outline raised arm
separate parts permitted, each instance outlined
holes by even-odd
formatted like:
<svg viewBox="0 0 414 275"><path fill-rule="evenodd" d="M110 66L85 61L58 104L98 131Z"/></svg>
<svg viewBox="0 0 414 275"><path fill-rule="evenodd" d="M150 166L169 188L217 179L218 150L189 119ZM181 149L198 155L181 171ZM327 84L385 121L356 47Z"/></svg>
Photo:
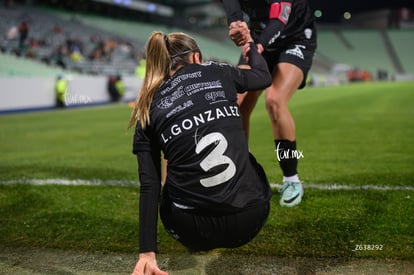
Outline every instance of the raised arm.
<svg viewBox="0 0 414 275"><path fill-rule="evenodd" d="M273 44L280 38L282 33L289 21L290 16L292 7L292 0L277 0L270 4L269 19L265 29L262 32L256 42L266 48Z"/></svg>
<svg viewBox="0 0 414 275"><path fill-rule="evenodd" d="M249 91L253 91L262 89L266 88L271 85L271 75L268 69L267 63L259 52L254 42L248 42L243 48L243 54L246 58L249 67L245 67L240 69L242 74L244 77L244 86L240 92Z"/></svg>
<svg viewBox="0 0 414 275"><path fill-rule="evenodd" d="M247 43L250 38L250 31L247 25L243 20L243 13L241 9L240 4L238 0L223 0L223 5L226 13L229 30L229 36L234 43L238 46L242 46Z"/></svg>
<svg viewBox="0 0 414 275"><path fill-rule="evenodd" d="M240 5L239 0L222 0L225 12L226 12L227 20L229 26L232 22L238 21L242 21L243 19L243 13Z"/></svg>

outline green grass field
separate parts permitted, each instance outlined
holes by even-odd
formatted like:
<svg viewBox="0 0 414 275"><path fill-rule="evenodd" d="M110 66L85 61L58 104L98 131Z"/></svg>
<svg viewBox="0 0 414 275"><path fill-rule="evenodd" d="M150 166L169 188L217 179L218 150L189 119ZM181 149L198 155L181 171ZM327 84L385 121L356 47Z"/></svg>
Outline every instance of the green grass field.
<svg viewBox="0 0 414 275"><path fill-rule="evenodd" d="M363 186L414 187L414 107L414 83L386 83L356 84L338 87L308 88L297 93L291 101L291 109L296 121L298 149L303 152L304 158L300 160L299 169L301 178L305 183L305 198L301 205L293 209L280 208L278 192L274 192L270 217L262 232L249 244L238 249L220 250L220 253L271 256L330 257L364 257L402 259L414 259L414 191L410 190L353 190L341 191L306 189L306 183ZM118 105L6 115L0 115L0 196L0 246L45 247L87 251L136 253L138 249L138 211L139 185L126 187L108 186L77 186L4 184L11 181L24 182L28 179L65 179L137 181L137 167L135 158L131 153L132 131L126 131L126 127L131 110L125 105ZM252 118L250 148L266 171L271 182L279 183L282 176L277 164L269 120L261 98ZM187 253L184 248L167 235L160 224L159 229L159 252L165 254Z"/></svg>

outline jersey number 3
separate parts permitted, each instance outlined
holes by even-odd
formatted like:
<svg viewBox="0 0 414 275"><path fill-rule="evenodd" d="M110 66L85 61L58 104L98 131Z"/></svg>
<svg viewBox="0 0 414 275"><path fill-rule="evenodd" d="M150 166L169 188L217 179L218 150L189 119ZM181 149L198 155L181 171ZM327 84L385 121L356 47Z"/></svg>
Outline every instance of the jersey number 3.
<svg viewBox="0 0 414 275"><path fill-rule="evenodd" d="M212 187L223 183L227 181L233 177L236 173L236 167L233 161L228 157L224 155L224 153L228 147L228 143L226 139L222 134L217 132L213 132L203 137L198 143L196 147L196 153L198 154L204 149L208 146L213 144L217 146L200 162L201 168L206 172L215 167L221 165L227 164L227 168L223 171L213 176L206 178L200 180L201 185L205 187Z"/></svg>

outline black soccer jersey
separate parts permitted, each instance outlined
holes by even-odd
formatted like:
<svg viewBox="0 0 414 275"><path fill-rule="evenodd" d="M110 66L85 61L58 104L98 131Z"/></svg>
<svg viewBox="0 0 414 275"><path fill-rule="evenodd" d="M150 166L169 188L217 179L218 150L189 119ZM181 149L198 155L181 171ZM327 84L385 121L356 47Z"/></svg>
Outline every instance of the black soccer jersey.
<svg viewBox="0 0 414 275"><path fill-rule="evenodd" d="M175 75L160 87L154 96L150 110L150 125L145 128L137 127L135 139L135 151L144 150L162 150L168 162L168 171L166 183L166 187L174 202L186 205L209 209L215 208L219 211L231 211L244 208L250 204L266 199L269 194L263 191L264 186L259 185L260 179L249 161L248 146L244 136L240 114L236 101L238 91L263 89L271 83L265 64L251 65L256 67L251 70L240 70L230 65L213 63L201 64L194 64L188 65L179 70Z"/></svg>
<svg viewBox="0 0 414 275"><path fill-rule="evenodd" d="M261 43L266 49L271 48L280 48L294 41L305 41L316 45L316 32L314 18L312 11L309 6L308 0L222 0L228 19L228 24L238 20L243 21L243 11L249 18L249 26L252 32L253 39L258 43ZM285 12L286 14L280 16L280 18L271 18L271 3L288 3L289 8Z"/></svg>
<svg viewBox="0 0 414 275"><path fill-rule="evenodd" d="M134 153L138 154L141 189L140 208L145 200L155 200L158 190L160 184L159 177L152 175L157 170L152 167L157 165L154 160L161 149L168 162L168 170L165 188L173 202L186 207L225 213L233 212L268 201L271 195L270 187L257 170L257 165L249 155L247 143L244 134L240 114L236 101L238 92L262 89L270 85L272 79L263 60L253 43L250 58L252 70L241 70L230 65L214 63L186 65L178 71L155 92L150 110L150 123L144 130L138 122L134 137ZM140 221L141 230L145 230L147 237L157 230L142 227L154 227L157 211L156 204L145 203L147 208L139 210L151 213ZM148 244L148 252L154 247L153 241L141 240L141 245Z"/></svg>

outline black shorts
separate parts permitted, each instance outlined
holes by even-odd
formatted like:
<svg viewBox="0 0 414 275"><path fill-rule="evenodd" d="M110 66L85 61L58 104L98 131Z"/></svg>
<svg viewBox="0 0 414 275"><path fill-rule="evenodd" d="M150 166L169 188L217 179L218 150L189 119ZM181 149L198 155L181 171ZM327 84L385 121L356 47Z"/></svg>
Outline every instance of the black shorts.
<svg viewBox="0 0 414 275"><path fill-rule="evenodd" d="M168 197L164 193L161 205L160 212L161 219L167 232L191 251L193 252L202 251L206 251L217 248L232 248L239 247L249 242L257 235L264 225L269 214L270 206L270 202L238 212L230 214L226 213L221 215L216 213L200 212L196 209L186 209L171 202Z"/></svg>
<svg viewBox="0 0 414 275"><path fill-rule="evenodd" d="M306 84L307 75L312 65L315 52L316 48L313 43L302 43L298 41L297 43L292 43L285 47L266 50L262 53L262 55L266 61L270 72L273 73L275 66L279 63L287 63L292 64L296 66L302 70L304 78L299 88L300 89L304 88ZM241 56L239 64L246 64L246 63Z"/></svg>

